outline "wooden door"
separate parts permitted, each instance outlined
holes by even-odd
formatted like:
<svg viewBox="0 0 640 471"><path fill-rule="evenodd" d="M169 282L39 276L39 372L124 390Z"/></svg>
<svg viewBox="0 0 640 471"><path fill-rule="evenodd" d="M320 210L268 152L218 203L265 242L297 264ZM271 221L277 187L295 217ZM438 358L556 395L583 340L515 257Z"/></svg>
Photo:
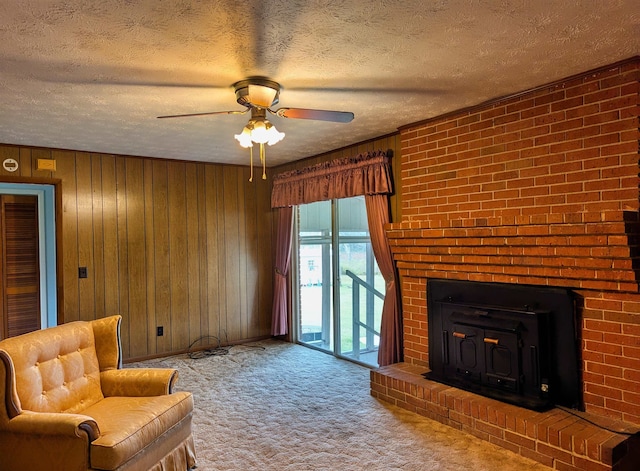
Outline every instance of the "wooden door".
<svg viewBox="0 0 640 471"><path fill-rule="evenodd" d="M0 247L2 258L0 265L0 321L0 338L12 337L41 328L39 255L39 237L37 196L0 195Z"/></svg>

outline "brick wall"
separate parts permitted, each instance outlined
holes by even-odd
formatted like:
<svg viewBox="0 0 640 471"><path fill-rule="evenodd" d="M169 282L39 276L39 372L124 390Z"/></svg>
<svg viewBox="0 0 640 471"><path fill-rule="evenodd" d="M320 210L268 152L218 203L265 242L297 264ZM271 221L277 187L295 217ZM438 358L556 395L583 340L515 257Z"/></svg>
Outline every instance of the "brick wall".
<svg viewBox="0 0 640 471"><path fill-rule="evenodd" d="M405 363L428 366L426 280L431 277L570 287L579 297L579 309L584 405L588 412L640 424L640 296L638 292L639 230L639 206L638 175L640 58L633 59L514 96L450 114L401 129L402 221L389 225L387 231L402 280Z"/></svg>

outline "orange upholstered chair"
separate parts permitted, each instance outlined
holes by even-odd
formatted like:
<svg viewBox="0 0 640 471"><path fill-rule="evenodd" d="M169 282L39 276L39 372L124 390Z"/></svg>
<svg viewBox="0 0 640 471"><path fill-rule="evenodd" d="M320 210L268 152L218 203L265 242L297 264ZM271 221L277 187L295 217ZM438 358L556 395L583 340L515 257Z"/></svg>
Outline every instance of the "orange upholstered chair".
<svg viewBox="0 0 640 471"><path fill-rule="evenodd" d="M0 470L59 471L102 470L135 471L185 471L195 466L195 453L191 428L193 401L191 393L171 391L178 375L174 369L122 369L120 338L120 315L88 322L78 321L0 341Z"/></svg>

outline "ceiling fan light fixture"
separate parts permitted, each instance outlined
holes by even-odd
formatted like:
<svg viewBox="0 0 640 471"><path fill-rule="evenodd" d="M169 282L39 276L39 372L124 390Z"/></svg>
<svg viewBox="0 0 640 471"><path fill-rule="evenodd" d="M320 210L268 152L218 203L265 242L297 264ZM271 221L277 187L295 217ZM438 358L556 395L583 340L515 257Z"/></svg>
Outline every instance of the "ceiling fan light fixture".
<svg viewBox="0 0 640 471"><path fill-rule="evenodd" d="M258 119L256 120L250 120L248 124L243 129L241 133L234 136L241 146L245 148L251 147L254 143L259 144L264 144L273 145L281 141L285 137L285 133L278 131L274 125L265 119Z"/></svg>
<svg viewBox="0 0 640 471"><path fill-rule="evenodd" d="M284 137L286 133L279 132L273 124L263 117L264 115L259 112L255 112L258 116L250 120L241 133L234 136L241 146L250 149L250 160L251 172L249 182L253 181L253 144L259 144L260 155L260 159L263 169L262 179L266 179L266 165L265 144L273 145L281 141Z"/></svg>
<svg viewBox="0 0 640 471"><path fill-rule="evenodd" d="M243 106L254 108L267 108L279 102L280 85L278 83L263 77L252 77L233 84L236 96L236 101Z"/></svg>
<svg viewBox="0 0 640 471"><path fill-rule="evenodd" d="M266 86L249 84L248 87L248 93L247 97L250 103L252 103L257 106L260 106L266 108L272 106L278 93L278 90Z"/></svg>
<svg viewBox="0 0 640 471"><path fill-rule="evenodd" d="M253 150L254 144L258 144L263 171L262 179L266 179L266 167L265 144L274 145L282 140L285 136L284 132L279 132L266 118L267 112L283 118L306 119L342 123L347 123L353 120L354 116L352 112L294 108L281 108L274 111L271 107L279 102L280 84L265 77L255 76L233 83L237 103L245 107L245 111L223 111L161 116L158 118L172 118L192 116L202 116L220 114L241 114L251 111L251 118L243 129L241 133L233 135L242 148L249 148L251 160L251 175L249 182L253 180Z"/></svg>

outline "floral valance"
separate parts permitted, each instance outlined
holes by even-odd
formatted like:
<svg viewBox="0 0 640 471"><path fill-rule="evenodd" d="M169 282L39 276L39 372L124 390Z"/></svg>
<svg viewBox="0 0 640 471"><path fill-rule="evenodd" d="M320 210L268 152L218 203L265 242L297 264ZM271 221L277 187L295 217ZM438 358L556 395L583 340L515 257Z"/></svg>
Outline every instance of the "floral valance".
<svg viewBox="0 0 640 471"><path fill-rule="evenodd" d="M325 162L301 169L285 172L274 176L271 203L273 208L290 206L328 200L332 199L375 194L387 194L392 192L392 180L388 153L384 151L366 153L351 157Z"/></svg>

